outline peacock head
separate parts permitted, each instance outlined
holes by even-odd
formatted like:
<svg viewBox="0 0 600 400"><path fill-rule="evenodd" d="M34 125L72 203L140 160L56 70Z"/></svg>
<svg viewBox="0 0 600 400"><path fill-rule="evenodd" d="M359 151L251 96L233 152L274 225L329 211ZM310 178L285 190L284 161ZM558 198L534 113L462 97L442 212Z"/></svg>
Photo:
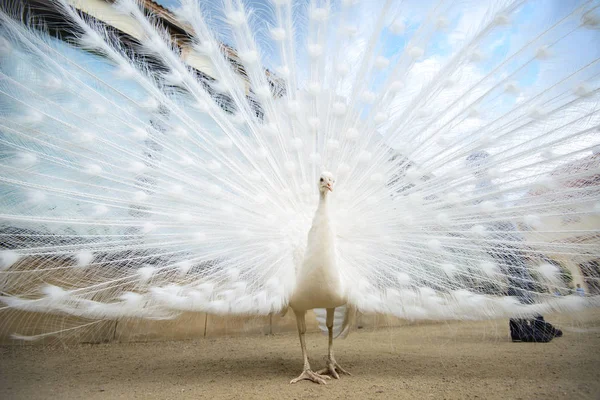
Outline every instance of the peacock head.
<svg viewBox="0 0 600 400"><path fill-rule="evenodd" d="M324 171L323 171L320 176L319 183L319 188L320 192L325 193L328 191L333 191L333 186L335 182L333 176L330 172Z"/></svg>

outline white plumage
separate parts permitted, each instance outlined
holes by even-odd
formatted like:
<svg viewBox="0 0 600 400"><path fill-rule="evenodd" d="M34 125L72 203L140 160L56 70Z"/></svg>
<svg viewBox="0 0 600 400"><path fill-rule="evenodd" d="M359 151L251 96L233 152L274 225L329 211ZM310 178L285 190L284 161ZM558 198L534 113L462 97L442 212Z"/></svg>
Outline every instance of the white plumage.
<svg viewBox="0 0 600 400"><path fill-rule="evenodd" d="M90 319L80 325L89 328L98 320L126 318L171 319L185 311L243 315L280 313L291 307L297 315L305 365L301 378L324 382L322 376L310 370L303 337L305 312L315 307L330 336L327 373L345 372L333 358L332 335L346 334L355 311L385 313L408 319L475 319L526 316L598 305L597 297L568 296L575 264L600 259L600 194L599 21L598 1L558 2L524 1L318 1L296 4L286 0L248 4L240 0L224 0L219 4L182 0L174 15L162 10L157 17L133 0L83 2L56 0L37 14L15 4L2 6L0 45L0 303L18 338L31 340L53 335L77 334L78 325L30 326L24 312L39 312ZM589 288L598 288L598 276L587 275ZM50 15L48 26L40 22L39 15Z"/></svg>
<svg viewBox="0 0 600 400"><path fill-rule="evenodd" d="M344 305L347 301L347 293L336 255L335 237L330 223L328 199L329 192L333 190L334 181L331 173L325 172L320 176L319 193L319 204L316 210L308 236L305 253L301 264L296 274L296 284L289 303L290 307L296 311L305 311L317 308L335 308Z"/></svg>

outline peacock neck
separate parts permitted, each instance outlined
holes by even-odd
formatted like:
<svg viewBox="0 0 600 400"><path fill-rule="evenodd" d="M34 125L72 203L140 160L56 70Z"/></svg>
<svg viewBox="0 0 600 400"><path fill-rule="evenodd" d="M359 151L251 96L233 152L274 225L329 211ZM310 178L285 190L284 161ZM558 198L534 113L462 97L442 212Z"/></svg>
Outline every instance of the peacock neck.
<svg viewBox="0 0 600 400"><path fill-rule="evenodd" d="M317 214L326 214L328 209L328 193L325 191L320 191L319 196L319 202L317 210Z"/></svg>

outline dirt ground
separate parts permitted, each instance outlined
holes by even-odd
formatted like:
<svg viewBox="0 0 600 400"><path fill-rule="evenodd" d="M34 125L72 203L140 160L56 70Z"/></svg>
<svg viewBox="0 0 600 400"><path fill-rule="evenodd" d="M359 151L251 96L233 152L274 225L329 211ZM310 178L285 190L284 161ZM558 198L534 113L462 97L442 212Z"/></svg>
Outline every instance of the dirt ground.
<svg viewBox="0 0 600 400"><path fill-rule="evenodd" d="M328 398L361 399L600 399L600 314L597 310L573 316L547 317L549 321L561 324L565 335L546 344L513 343L508 340L508 321L426 324L376 330L362 329L351 333L348 339L335 341L336 356L341 365L354 374L321 386L306 381L293 385L288 382L300 373L302 362L296 334L206 339L193 341L122 344L81 345L67 348L22 346L0 348L0 399L7 399L269 399L313 399ZM327 344L326 336L313 332L306 337L314 369L323 367Z"/></svg>

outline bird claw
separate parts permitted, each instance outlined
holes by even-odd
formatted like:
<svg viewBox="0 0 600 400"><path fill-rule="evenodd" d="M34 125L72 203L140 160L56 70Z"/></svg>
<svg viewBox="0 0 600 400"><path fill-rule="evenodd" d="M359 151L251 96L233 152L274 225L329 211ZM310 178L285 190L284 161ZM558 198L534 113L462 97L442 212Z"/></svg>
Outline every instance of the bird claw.
<svg viewBox="0 0 600 400"><path fill-rule="evenodd" d="M326 365L328 366L316 372L322 376L326 376L328 375L321 375L323 374L328 374L332 376L336 379L339 379L339 373L351 376L352 374L347 371L340 366L335 360L336 359L328 359Z"/></svg>
<svg viewBox="0 0 600 400"><path fill-rule="evenodd" d="M332 379L330 377L325 375L321 375L309 369L308 370L304 370L300 376L290 381L290 385L298 382L302 380L309 380L318 384L326 384L326 380Z"/></svg>

